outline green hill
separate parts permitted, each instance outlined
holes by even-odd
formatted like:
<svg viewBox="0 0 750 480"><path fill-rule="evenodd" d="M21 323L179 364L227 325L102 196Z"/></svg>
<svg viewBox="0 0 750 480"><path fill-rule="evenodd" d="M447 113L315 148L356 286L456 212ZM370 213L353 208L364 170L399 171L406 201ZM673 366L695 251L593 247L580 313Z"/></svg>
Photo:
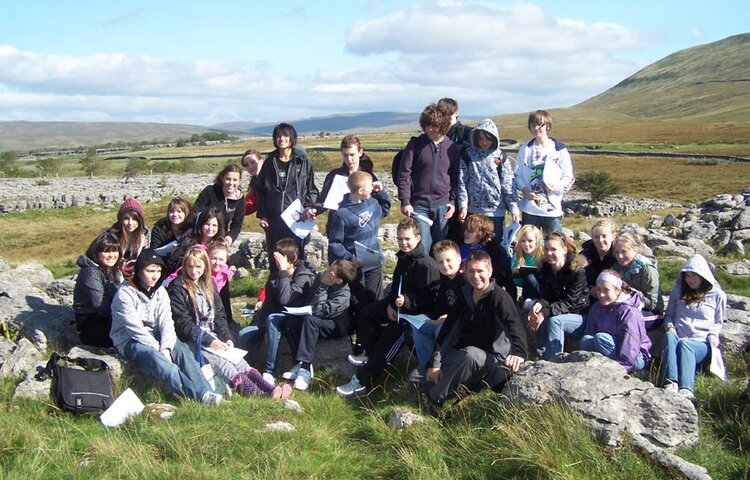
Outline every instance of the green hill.
<svg viewBox="0 0 750 480"><path fill-rule="evenodd" d="M646 67L604 92L576 106L620 113L639 118L694 120L704 122L744 122L750 120L750 33L733 36L716 42L678 51Z"/></svg>

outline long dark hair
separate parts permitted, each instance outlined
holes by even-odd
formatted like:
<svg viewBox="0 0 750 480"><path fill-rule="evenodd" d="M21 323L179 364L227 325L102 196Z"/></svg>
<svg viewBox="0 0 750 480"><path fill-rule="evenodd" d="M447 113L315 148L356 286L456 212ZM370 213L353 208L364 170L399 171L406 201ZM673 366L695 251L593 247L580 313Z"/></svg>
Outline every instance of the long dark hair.
<svg viewBox="0 0 750 480"><path fill-rule="evenodd" d="M701 277L702 281L700 287L697 289L692 289L688 284L685 278L687 272L683 272L682 275L681 282L680 299L684 301L688 305L695 303L699 303L703 301L708 290L709 290L710 282L696 272L692 272Z"/></svg>
<svg viewBox="0 0 750 480"><path fill-rule="evenodd" d="M116 229L122 249L121 252L128 260L135 260L137 257L143 245L143 239L145 231L144 217L136 210L128 210L121 215L117 224ZM138 222L138 226L134 232L130 233L125 230L123 226L123 219L127 216L133 215Z"/></svg>
<svg viewBox="0 0 750 480"><path fill-rule="evenodd" d="M225 229L223 215L220 211L213 207L211 207L203 211L196 213L194 227L192 235L193 240L199 243L202 238L202 226L215 217L217 221L218 225L217 235L213 238L224 238L225 234Z"/></svg>
<svg viewBox="0 0 750 480"><path fill-rule="evenodd" d="M111 231L104 231L98 235L89 246L86 252L86 256L100 267L108 281L115 281L121 265L123 261L122 247L120 241L115 233ZM102 252L118 251L118 259L114 266L108 267L102 265L100 256Z"/></svg>

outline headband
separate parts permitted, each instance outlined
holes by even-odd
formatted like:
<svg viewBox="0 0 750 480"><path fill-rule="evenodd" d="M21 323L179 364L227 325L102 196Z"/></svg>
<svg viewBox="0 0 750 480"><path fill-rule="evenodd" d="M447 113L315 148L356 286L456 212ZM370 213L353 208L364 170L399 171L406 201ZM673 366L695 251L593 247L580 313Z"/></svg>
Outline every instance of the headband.
<svg viewBox="0 0 750 480"><path fill-rule="evenodd" d="M608 282L618 289L621 289L623 284L622 279L610 273L602 272L597 278L597 282L602 281Z"/></svg>

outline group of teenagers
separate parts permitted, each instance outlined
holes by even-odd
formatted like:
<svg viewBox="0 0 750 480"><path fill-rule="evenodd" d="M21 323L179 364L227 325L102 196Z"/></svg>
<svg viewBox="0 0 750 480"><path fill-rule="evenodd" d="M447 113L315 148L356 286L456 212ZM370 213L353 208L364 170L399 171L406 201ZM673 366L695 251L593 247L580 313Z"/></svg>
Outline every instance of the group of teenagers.
<svg viewBox="0 0 750 480"><path fill-rule="evenodd" d="M306 390L314 376L314 357L318 339L352 338L352 352L346 359L358 368L354 376L335 391L345 397L368 393L405 344L414 348L418 366L408 374L407 383L425 394L427 412L438 414L446 401L462 390L475 391L488 387L498 392L532 355L548 361L577 341L579 349L595 351L621 364L628 373L648 367L652 359L650 332L663 330L661 382L666 389L693 398L695 371L719 354L719 334L726 311L726 298L705 259L698 254L686 262L664 308L655 259L642 252L642 240L636 233L620 232L609 219L597 220L580 250L562 230L562 197L574 184L571 157L563 144L549 136L553 120L544 109L529 114L528 125L532 138L520 147L514 163L500 150L498 128L489 117L472 129L458 122L458 103L448 97L427 106L420 115L421 136L412 137L394 162L392 174L404 218L396 226L398 251L390 289L383 285L384 256L378 237L380 221L390 213L391 199L373 170L373 163L354 134L341 141L342 165L327 174L320 192L315 183L312 165L291 124L278 124L273 131L274 150L265 156L253 148L244 153L241 165L228 164L192 204L176 197L150 232L146 227L143 210L134 198L121 205L114 225L98 235L78 262L81 269L73 295L76 324L81 343L114 348L137 368L167 385L174 393L214 405L223 400L202 374L205 363L236 393L284 399L295 389ZM235 272L227 264L229 248L241 231L244 215L256 214L266 235L270 275L260 294L251 325L241 330L233 319L227 284ZM312 220L327 211L328 267L319 272L305 260L305 239L295 234L281 214L299 201L299 220ZM295 361L292 368L278 376L277 359L282 339L286 337ZM238 346L250 352L241 360L224 354ZM339 194L343 183L347 192L334 206L328 197ZM243 168L251 178L246 192L241 189ZM506 213L511 217L511 228L505 230Z"/></svg>

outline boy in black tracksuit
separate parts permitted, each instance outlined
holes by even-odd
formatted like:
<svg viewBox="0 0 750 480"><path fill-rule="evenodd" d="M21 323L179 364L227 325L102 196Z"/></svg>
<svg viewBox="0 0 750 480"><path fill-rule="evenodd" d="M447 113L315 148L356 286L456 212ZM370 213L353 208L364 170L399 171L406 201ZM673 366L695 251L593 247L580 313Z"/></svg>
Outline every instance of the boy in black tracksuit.
<svg viewBox="0 0 750 480"><path fill-rule="evenodd" d="M385 299L371 303L361 311L359 322L358 339L365 351L365 355L349 355L349 361L359 367L357 373L348 384L337 387L337 392L344 397L364 393L396 355L405 341L409 324L398 320L398 312L414 315L430 313L436 301L440 278L440 273L434 259L428 255L422 244L417 222L413 218L407 217L398 224L397 235L400 250L397 254L398 260L393 277L393 282L389 294Z"/></svg>

